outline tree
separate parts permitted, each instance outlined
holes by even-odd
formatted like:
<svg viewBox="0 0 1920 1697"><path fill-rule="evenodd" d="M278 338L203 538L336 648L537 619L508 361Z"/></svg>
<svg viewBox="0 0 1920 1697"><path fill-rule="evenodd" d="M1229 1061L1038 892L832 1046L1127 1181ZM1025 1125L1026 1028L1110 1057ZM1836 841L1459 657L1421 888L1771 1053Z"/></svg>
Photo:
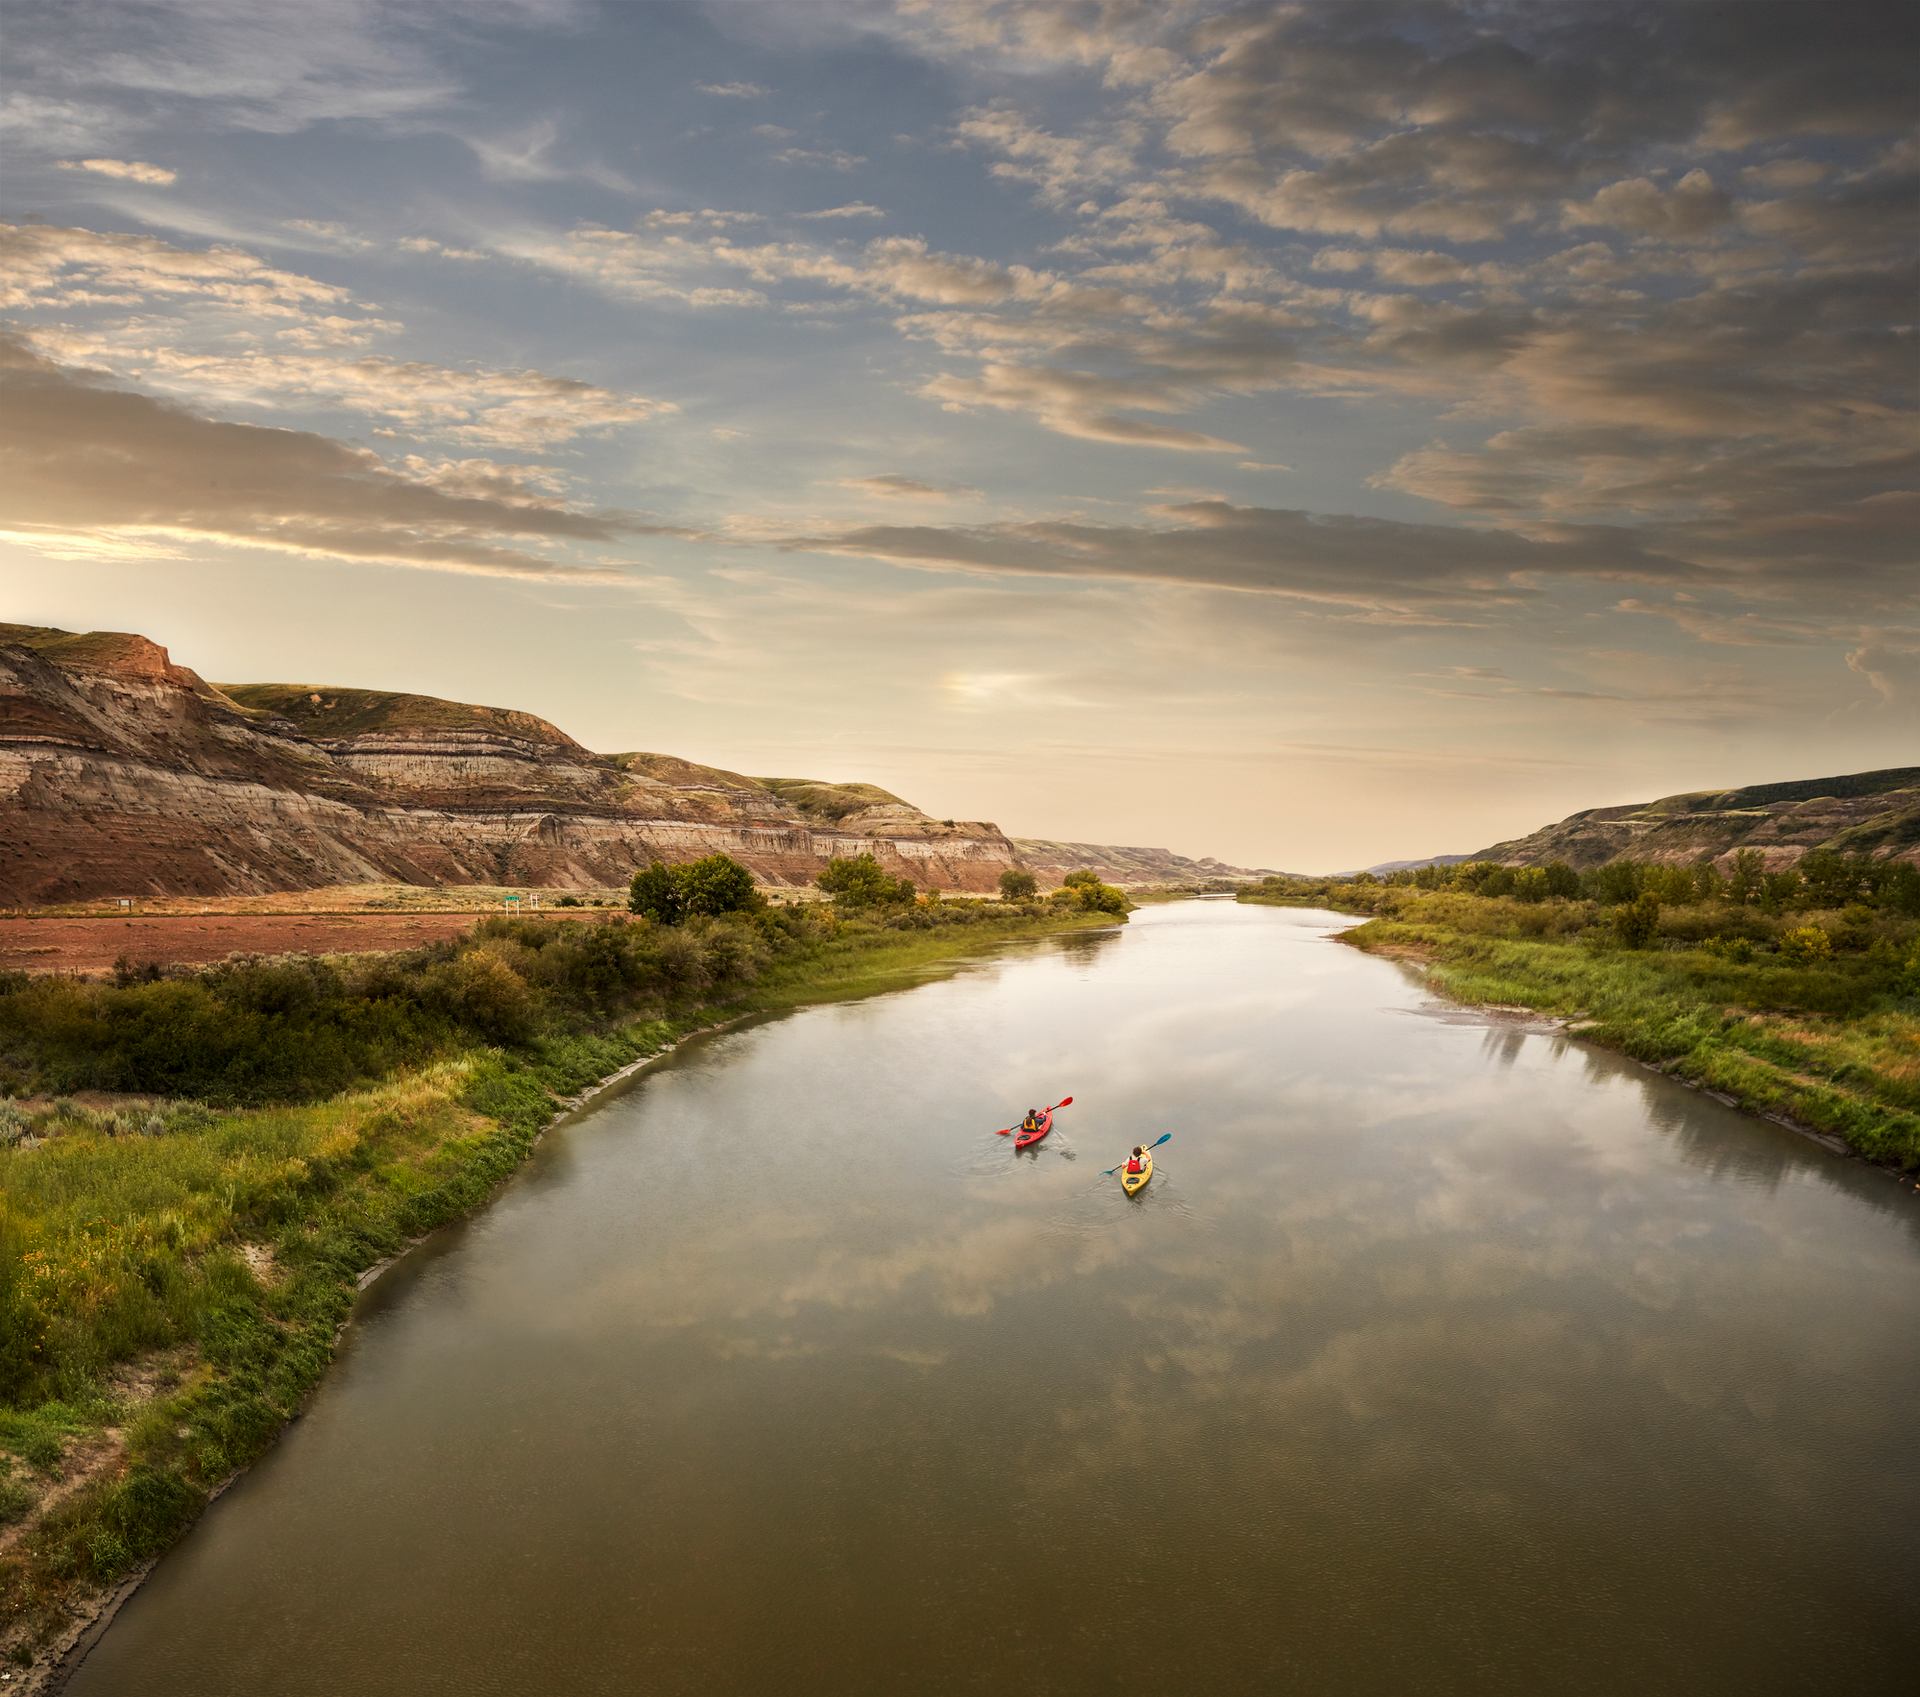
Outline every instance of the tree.
<svg viewBox="0 0 1920 1697"><path fill-rule="evenodd" d="M674 869L687 915L716 916L727 913L758 910L765 905L750 872L742 865L724 853L716 853Z"/></svg>
<svg viewBox="0 0 1920 1697"><path fill-rule="evenodd" d="M1745 847L1735 853L1726 884L1726 897L1729 902L1742 906L1756 904L1761 896L1765 874L1765 858L1757 848Z"/></svg>
<svg viewBox="0 0 1920 1697"><path fill-rule="evenodd" d="M1087 887L1099 887L1102 882L1097 872L1084 868L1067 873L1062 880L1063 886L1072 888Z"/></svg>
<svg viewBox="0 0 1920 1697"><path fill-rule="evenodd" d="M1881 905L1889 911L1910 916L1920 915L1920 868L1909 861L1899 861L1887 873L1880 891Z"/></svg>
<svg viewBox="0 0 1920 1697"><path fill-rule="evenodd" d="M834 857L816 880L818 887L832 895L836 907L844 910L911 902L916 891L911 880L892 878L870 852L849 858Z"/></svg>
<svg viewBox="0 0 1920 1697"><path fill-rule="evenodd" d="M1545 876L1548 892L1551 897L1570 900L1579 894L1580 884L1579 874L1564 861L1556 860L1547 864L1542 870Z"/></svg>
<svg viewBox="0 0 1920 1697"><path fill-rule="evenodd" d="M1018 901L1032 899L1037 891L1037 882L1032 872L1016 867L1008 867L999 875L999 888L1002 898L1007 901Z"/></svg>
<svg viewBox="0 0 1920 1697"><path fill-rule="evenodd" d="M1533 903L1545 900L1550 892L1545 868L1529 867L1518 870L1514 876L1512 893L1520 902Z"/></svg>
<svg viewBox="0 0 1920 1697"><path fill-rule="evenodd" d="M1585 875L1584 881L1587 892L1593 899L1608 905L1631 902L1641 893L1643 869L1638 863L1627 860L1615 860L1592 869Z"/></svg>
<svg viewBox="0 0 1920 1697"><path fill-rule="evenodd" d="M635 873L630 886L629 909L662 925L676 925L685 917L684 895L674 869L656 860L648 867Z"/></svg>
<svg viewBox="0 0 1920 1697"><path fill-rule="evenodd" d="M1770 914L1778 914L1796 904L1802 892L1802 881L1799 873L1792 867L1783 870L1764 874L1761 889L1761 903L1763 910Z"/></svg>
<svg viewBox="0 0 1920 1697"><path fill-rule="evenodd" d="M1801 858L1798 869L1805 884L1809 904L1819 908L1839 907L1854 899L1861 881L1860 869L1853 859L1825 849L1815 849Z"/></svg>
<svg viewBox="0 0 1920 1697"><path fill-rule="evenodd" d="M664 926L678 925L689 917L758 910L765 905L748 870L728 855L719 853L673 867L658 861L634 875L630 887L629 908Z"/></svg>

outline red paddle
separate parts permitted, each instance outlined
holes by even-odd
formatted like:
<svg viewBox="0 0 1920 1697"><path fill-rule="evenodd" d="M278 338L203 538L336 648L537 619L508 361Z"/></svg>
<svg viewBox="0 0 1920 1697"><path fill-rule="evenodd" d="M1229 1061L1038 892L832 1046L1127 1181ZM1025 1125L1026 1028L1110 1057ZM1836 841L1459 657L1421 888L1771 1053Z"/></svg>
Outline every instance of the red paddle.
<svg viewBox="0 0 1920 1697"><path fill-rule="evenodd" d="M1065 1106L1071 1105L1074 1099L1070 1096L1045 1111L1049 1114ZM1013 1135L1017 1128L1002 1128L995 1133L1004 1136Z"/></svg>

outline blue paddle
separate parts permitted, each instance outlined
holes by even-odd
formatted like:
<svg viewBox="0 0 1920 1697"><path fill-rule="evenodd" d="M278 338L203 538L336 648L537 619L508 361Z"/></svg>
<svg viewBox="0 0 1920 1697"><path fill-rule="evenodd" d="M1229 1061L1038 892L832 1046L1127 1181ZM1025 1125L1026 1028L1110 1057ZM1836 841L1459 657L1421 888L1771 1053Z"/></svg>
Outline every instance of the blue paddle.
<svg viewBox="0 0 1920 1697"><path fill-rule="evenodd" d="M1152 1144L1145 1146L1147 1151L1157 1148L1169 1140L1173 1134L1169 1132L1164 1134ZM1107 1170L1102 1176L1111 1176L1119 1171L1120 1167L1116 1165L1116 1168Z"/></svg>

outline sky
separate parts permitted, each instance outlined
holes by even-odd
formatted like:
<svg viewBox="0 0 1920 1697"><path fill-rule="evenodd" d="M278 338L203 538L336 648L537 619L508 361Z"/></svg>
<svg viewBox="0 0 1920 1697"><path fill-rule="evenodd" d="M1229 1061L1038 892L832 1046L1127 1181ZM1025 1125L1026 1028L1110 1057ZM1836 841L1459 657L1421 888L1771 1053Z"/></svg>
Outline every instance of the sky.
<svg viewBox="0 0 1920 1697"><path fill-rule="evenodd" d="M744 772L878 782L938 816L1304 871L1479 848L1588 805L1913 762L1920 755L1915 238L1920 235L1920 11L1905 3L1216 5L1208 0L813 0L600 4L587 0L11 0L0 95L0 618L149 635L207 678L402 689L535 711L599 751L658 750Z"/></svg>

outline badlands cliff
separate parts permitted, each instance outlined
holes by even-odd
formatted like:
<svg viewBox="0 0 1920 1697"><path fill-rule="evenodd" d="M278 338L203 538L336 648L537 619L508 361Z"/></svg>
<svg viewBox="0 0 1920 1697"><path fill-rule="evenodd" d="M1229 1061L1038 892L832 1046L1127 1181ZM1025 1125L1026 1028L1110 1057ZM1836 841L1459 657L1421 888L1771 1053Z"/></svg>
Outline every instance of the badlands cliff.
<svg viewBox="0 0 1920 1697"><path fill-rule="evenodd" d="M1677 863L1724 862L1743 847L1760 851L1770 869L1789 865L1816 848L1861 855L1920 860L1920 766L1714 791L1690 792L1649 802L1586 810L1536 831L1465 857L1534 866L1558 859L1580 869L1618 858Z"/></svg>
<svg viewBox="0 0 1920 1697"><path fill-rule="evenodd" d="M624 882L637 864L728 852L770 884L809 884L831 856L869 852L925 888L990 890L1017 854L993 824L939 821L872 786L755 779L658 754L597 755L534 715L405 695L301 685L210 685L142 636L0 625L0 903L23 905L110 896L255 893L361 882L474 883L586 888Z"/></svg>

